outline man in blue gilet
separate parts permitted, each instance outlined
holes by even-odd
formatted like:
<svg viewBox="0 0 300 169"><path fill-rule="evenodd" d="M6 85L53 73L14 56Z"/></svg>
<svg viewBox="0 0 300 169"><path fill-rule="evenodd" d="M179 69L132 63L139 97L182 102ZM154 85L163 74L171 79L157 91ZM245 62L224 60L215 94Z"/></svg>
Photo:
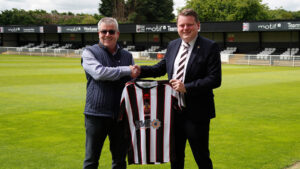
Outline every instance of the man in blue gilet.
<svg viewBox="0 0 300 169"><path fill-rule="evenodd" d="M87 80L87 86L85 110L84 111L85 117L86 139L86 147L85 158L83 166L84 169L97 169L99 164L99 160L104 141L108 134L110 142L110 149L112 156L112 169L126 169L126 143L122 135L124 127L121 124L117 123L117 119L120 106L120 100L122 91L125 83L135 77L136 73L136 69L130 65L134 65L132 54L122 49L117 43L120 34L117 21L113 18L102 18L98 24L98 31L100 42L85 49L82 54L82 65L85 71Z"/></svg>

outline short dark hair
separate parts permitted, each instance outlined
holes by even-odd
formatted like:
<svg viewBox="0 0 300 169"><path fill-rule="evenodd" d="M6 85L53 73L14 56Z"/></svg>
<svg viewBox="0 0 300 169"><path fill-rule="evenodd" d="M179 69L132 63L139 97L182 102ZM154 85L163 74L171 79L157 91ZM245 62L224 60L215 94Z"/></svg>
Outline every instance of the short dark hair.
<svg viewBox="0 0 300 169"><path fill-rule="evenodd" d="M199 19L197 14L193 9L187 8L188 9L184 9L181 11L180 12L177 18L177 23L178 21L179 16L193 16L196 22L199 22Z"/></svg>

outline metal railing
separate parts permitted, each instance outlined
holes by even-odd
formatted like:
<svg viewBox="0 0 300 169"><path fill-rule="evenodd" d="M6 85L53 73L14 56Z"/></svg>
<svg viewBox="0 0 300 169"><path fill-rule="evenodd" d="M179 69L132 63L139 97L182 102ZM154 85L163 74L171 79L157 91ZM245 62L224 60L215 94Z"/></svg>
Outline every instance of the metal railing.
<svg viewBox="0 0 300 169"><path fill-rule="evenodd" d="M277 66L291 66L295 67L296 66L300 66L300 56L292 55L256 55L238 54L232 54L230 55L227 63L232 64L238 64L257 65Z"/></svg>
<svg viewBox="0 0 300 169"><path fill-rule="evenodd" d="M3 54L7 54L24 55L28 55L47 56L56 56L75 57L80 57L82 53L83 49L79 49L75 50L71 49L59 49L41 48L35 48L17 47L0 47L0 53Z"/></svg>
<svg viewBox="0 0 300 169"><path fill-rule="evenodd" d="M241 54L221 54L221 59L223 63L234 64L258 65L279 66L300 66L300 56L288 55L265 55L259 54L255 55ZM4 54L27 55L48 56L52 56L75 57L81 57L83 49L79 49L75 50L71 49L60 49L38 48L15 47L14 47L0 47L0 54ZM135 59L159 59L164 58L165 52L134 52L130 51Z"/></svg>

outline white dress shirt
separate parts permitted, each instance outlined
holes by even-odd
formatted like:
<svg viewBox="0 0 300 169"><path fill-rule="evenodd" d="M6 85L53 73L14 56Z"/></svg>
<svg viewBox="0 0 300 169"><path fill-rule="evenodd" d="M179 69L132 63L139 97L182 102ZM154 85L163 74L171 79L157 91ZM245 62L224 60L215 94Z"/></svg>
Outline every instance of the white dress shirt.
<svg viewBox="0 0 300 169"><path fill-rule="evenodd" d="M182 41L181 45L175 60L174 65L173 74L172 79L176 79L177 74L178 66L180 59L181 56L184 51L184 44L188 45L183 41ZM184 70L183 74L182 81L184 84L186 70L191 53L194 47L194 45L198 36L196 36L189 44L188 52L186 58L187 56L185 63ZM186 106L184 94L180 93L179 94L178 96L179 104L181 107L185 107Z"/></svg>
<svg viewBox="0 0 300 169"><path fill-rule="evenodd" d="M183 40L181 44L181 45L175 60L174 65L173 74L172 79L176 79L177 74L178 66L180 59L181 56L184 51L184 45L182 44L186 44ZM189 41L189 45L190 45L188 49L188 52L186 58L187 56L185 63L184 70L183 79L182 77L183 83L185 79L185 75L187 64L188 62L192 51L196 40L197 38L196 36L190 43Z"/></svg>

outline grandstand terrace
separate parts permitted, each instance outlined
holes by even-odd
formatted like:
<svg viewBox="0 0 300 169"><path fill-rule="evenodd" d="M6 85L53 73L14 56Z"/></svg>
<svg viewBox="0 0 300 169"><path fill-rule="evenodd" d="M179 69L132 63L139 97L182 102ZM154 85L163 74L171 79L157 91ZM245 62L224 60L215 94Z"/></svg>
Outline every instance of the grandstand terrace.
<svg viewBox="0 0 300 169"><path fill-rule="evenodd" d="M202 22L199 32L200 35L216 41L222 51L222 61L229 63L250 64L249 58L269 64L275 63L274 60L291 61L299 61L300 49L300 21L287 21L240 22ZM27 53L33 54L35 52L43 55L47 52L52 52L57 54L61 53L68 54L73 53L80 56L83 48L98 42L97 25L47 25L41 26L37 25L33 26L0 26L0 52L5 53L14 52L22 54ZM168 43L172 40L178 38L176 23L161 23L157 24L119 24L120 33L119 44L125 49L134 53L134 56L140 57L141 56L156 58L158 53L165 53Z"/></svg>

